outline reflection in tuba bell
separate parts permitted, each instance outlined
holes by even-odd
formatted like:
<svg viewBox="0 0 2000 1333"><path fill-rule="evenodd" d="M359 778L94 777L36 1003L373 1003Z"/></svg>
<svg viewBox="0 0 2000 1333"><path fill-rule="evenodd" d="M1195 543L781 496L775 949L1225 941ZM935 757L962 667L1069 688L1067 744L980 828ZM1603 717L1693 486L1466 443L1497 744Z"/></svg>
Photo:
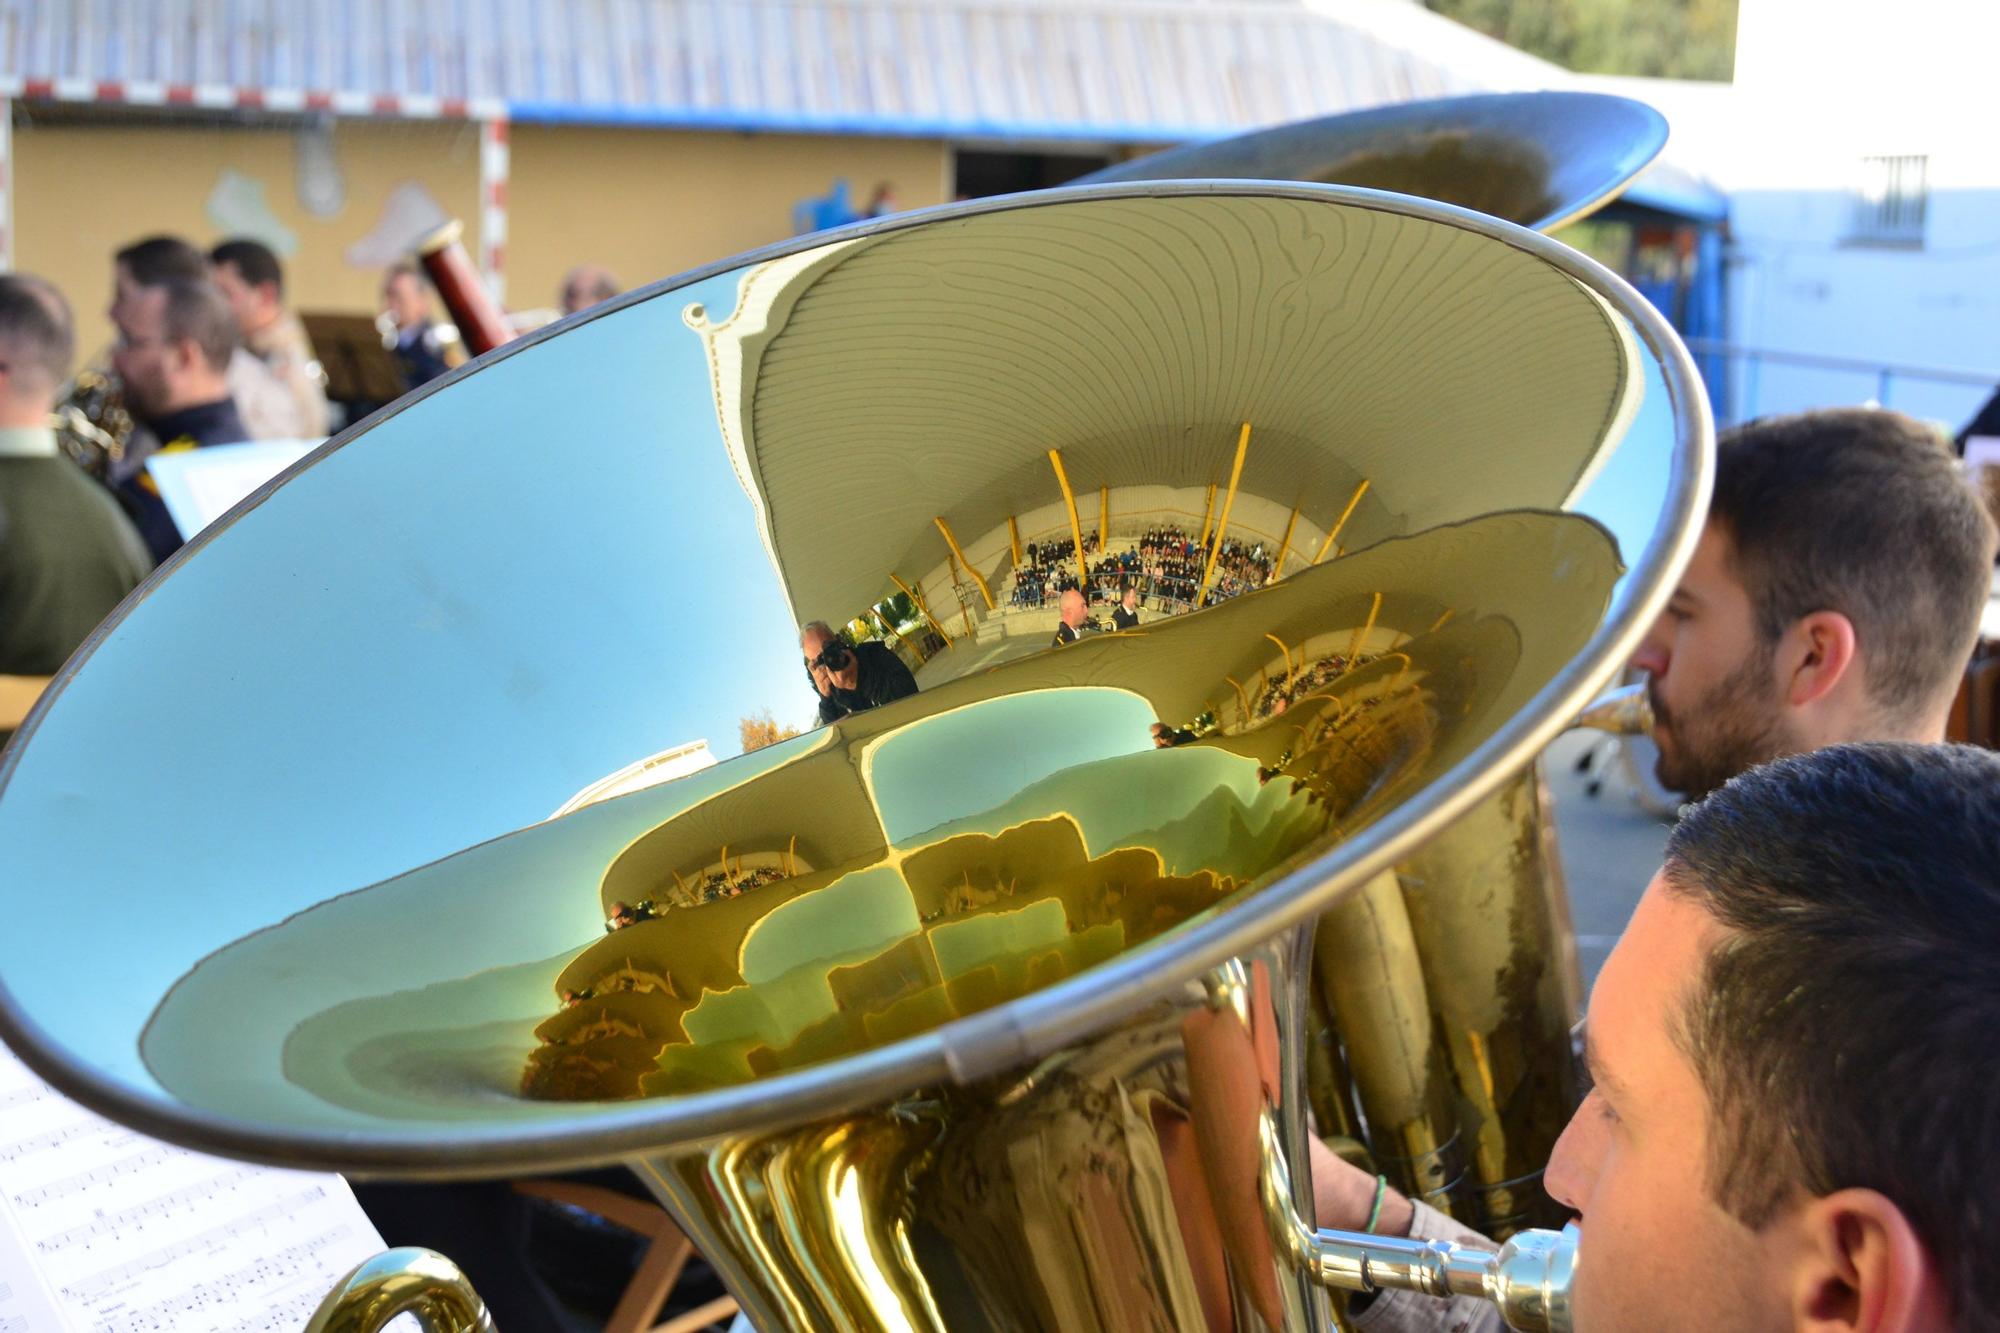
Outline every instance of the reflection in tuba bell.
<svg viewBox="0 0 2000 1333"><path fill-rule="evenodd" d="M1707 484L1709 421L1689 360L1657 313L1595 264L1527 230L1411 199L1317 185L1199 182L1099 186L960 206L805 238L639 291L507 347L321 454L147 588L49 690L0 770L0 1032L58 1088L145 1131L218 1153L375 1175L491 1176L618 1160L645 1179L761 1329L1322 1329L1330 1291L1395 1287L1492 1299L1516 1328L1566 1328L1573 1243L1531 1227L1495 1255L1315 1228L1303 1164L1314 1120L1492 1220L1538 1221L1532 1152L1513 1131L1565 1111L1567 1063L1527 1039L1574 1003L1561 961L1514 965L1561 930L1559 898L1500 922L1456 887L1487 871L1451 829L1536 830L1527 766L1615 674L1687 559ZM958 584L975 589L909 695L687 775L544 817L608 774L799 696L796 627L940 605ZM1271 556L1270 579L1187 613L1048 649L1053 613L1008 602L1026 542L1086 541L1077 496L1094 497L1100 548L1172 527L1214 559L1230 541ZM71 800L75 774L117 772L171 795L135 816L157 911L93 921L92 954L134 960L77 985L65 906L129 875L130 846L104 839ZM251 634L186 634L177 623L213 604L283 607ZM267 776L301 752L327 777L310 810ZM547 440L582 433L617 457L550 474ZM105 679L150 733L99 725ZM1595 477L1661 497L1652 509L1603 503ZM1310 1067L1339 1061L1349 1093L1308 1096ZM352 557L303 589L290 570L329 549ZM353 514L380 516L357 550Z"/></svg>

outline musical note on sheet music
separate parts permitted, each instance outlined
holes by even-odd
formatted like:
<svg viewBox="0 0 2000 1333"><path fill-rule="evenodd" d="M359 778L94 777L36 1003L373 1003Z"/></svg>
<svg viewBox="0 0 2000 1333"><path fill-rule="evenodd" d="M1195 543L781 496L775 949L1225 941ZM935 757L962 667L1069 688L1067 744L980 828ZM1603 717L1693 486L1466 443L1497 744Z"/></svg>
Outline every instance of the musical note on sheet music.
<svg viewBox="0 0 2000 1333"><path fill-rule="evenodd" d="M253 1167L187 1152L103 1121L50 1090L0 1046L0 1307L0 1333L278 1333L299 1328L344 1273L382 1248L381 1240L340 1177Z"/></svg>

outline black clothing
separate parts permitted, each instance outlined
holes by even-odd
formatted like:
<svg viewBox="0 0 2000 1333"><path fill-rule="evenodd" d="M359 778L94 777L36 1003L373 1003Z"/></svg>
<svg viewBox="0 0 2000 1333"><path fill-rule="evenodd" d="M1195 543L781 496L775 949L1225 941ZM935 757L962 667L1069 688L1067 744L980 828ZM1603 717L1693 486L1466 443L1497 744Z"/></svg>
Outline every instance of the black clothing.
<svg viewBox="0 0 2000 1333"><path fill-rule="evenodd" d="M1051 647L1057 648L1076 641L1081 636L1081 632L1065 623L1060 623L1055 632Z"/></svg>
<svg viewBox="0 0 2000 1333"><path fill-rule="evenodd" d="M1113 612L1112 618L1116 629L1121 631L1135 628L1139 622L1139 617L1136 609L1128 610L1121 604Z"/></svg>
<svg viewBox="0 0 2000 1333"><path fill-rule="evenodd" d="M866 641L852 648L858 664L856 685L851 691L835 684L831 694L819 697L819 715L822 723L830 723L850 714L860 712L916 693L918 688L912 673L891 650L880 642Z"/></svg>
<svg viewBox="0 0 2000 1333"><path fill-rule="evenodd" d="M394 355L408 388L414 389L446 373L449 367L436 338L435 325L425 323L399 333Z"/></svg>
<svg viewBox="0 0 2000 1333"><path fill-rule="evenodd" d="M1975 436L2000 436L2000 392L1996 392L1965 427L1959 432L1954 441L1957 453L1963 457L1968 439Z"/></svg>
<svg viewBox="0 0 2000 1333"><path fill-rule="evenodd" d="M160 444L155 453L167 453L211 445L247 442L251 438L232 399L225 398L177 411L145 423ZM115 484L113 488L157 563L162 562L184 543L149 472L140 467Z"/></svg>

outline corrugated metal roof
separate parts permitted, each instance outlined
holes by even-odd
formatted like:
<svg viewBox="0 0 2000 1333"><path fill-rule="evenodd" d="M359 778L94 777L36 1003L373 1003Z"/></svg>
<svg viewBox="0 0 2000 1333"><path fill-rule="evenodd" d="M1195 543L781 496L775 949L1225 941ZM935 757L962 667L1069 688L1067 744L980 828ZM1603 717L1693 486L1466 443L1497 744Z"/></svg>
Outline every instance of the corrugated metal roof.
<svg viewBox="0 0 2000 1333"><path fill-rule="evenodd" d="M516 119L953 137L1175 141L1386 102L1562 82L1563 72L1442 19L1405 0L630 0L0 0L0 92L75 99L391 114L482 114L504 109Z"/></svg>

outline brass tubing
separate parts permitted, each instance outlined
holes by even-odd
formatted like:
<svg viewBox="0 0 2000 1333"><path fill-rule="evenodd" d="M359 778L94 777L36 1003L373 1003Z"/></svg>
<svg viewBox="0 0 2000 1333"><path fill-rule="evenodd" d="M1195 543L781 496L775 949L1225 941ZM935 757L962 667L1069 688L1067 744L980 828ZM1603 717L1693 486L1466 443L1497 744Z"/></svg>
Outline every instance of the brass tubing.
<svg viewBox="0 0 2000 1333"><path fill-rule="evenodd" d="M428 1249L409 1247L385 1251L357 1266L327 1295L305 1327L306 1333L373 1333L404 1313L410 1315L424 1333L493 1333L492 1317L462 1271L449 1258Z"/></svg>
<svg viewBox="0 0 2000 1333"><path fill-rule="evenodd" d="M1620 735L1650 735L1655 725L1648 684L1640 683L1619 688L1606 693L1582 711L1572 725L1577 728L1589 728Z"/></svg>
<svg viewBox="0 0 2000 1333"><path fill-rule="evenodd" d="M1419 953L1400 885L1392 872L1372 878L1322 916L1316 927L1311 972L1346 1041L1346 1067L1370 1131L1370 1147L1384 1172L1398 1188L1447 1212L1455 1211L1447 1194L1456 1174L1450 1155L1456 1132L1445 1053L1439 1045Z"/></svg>
<svg viewBox="0 0 2000 1333"><path fill-rule="evenodd" d="M1546 821L1537 774L1532 767L1468 811L1397 870L1432 1013L1454 1085L1467 1178L1460 1218L1499 1240L1526 1225L1561 1221L1539 1184L1542 1170L1579 1096L1568 1041L1580 988L1555 851L1543 836Z"/></svg>

